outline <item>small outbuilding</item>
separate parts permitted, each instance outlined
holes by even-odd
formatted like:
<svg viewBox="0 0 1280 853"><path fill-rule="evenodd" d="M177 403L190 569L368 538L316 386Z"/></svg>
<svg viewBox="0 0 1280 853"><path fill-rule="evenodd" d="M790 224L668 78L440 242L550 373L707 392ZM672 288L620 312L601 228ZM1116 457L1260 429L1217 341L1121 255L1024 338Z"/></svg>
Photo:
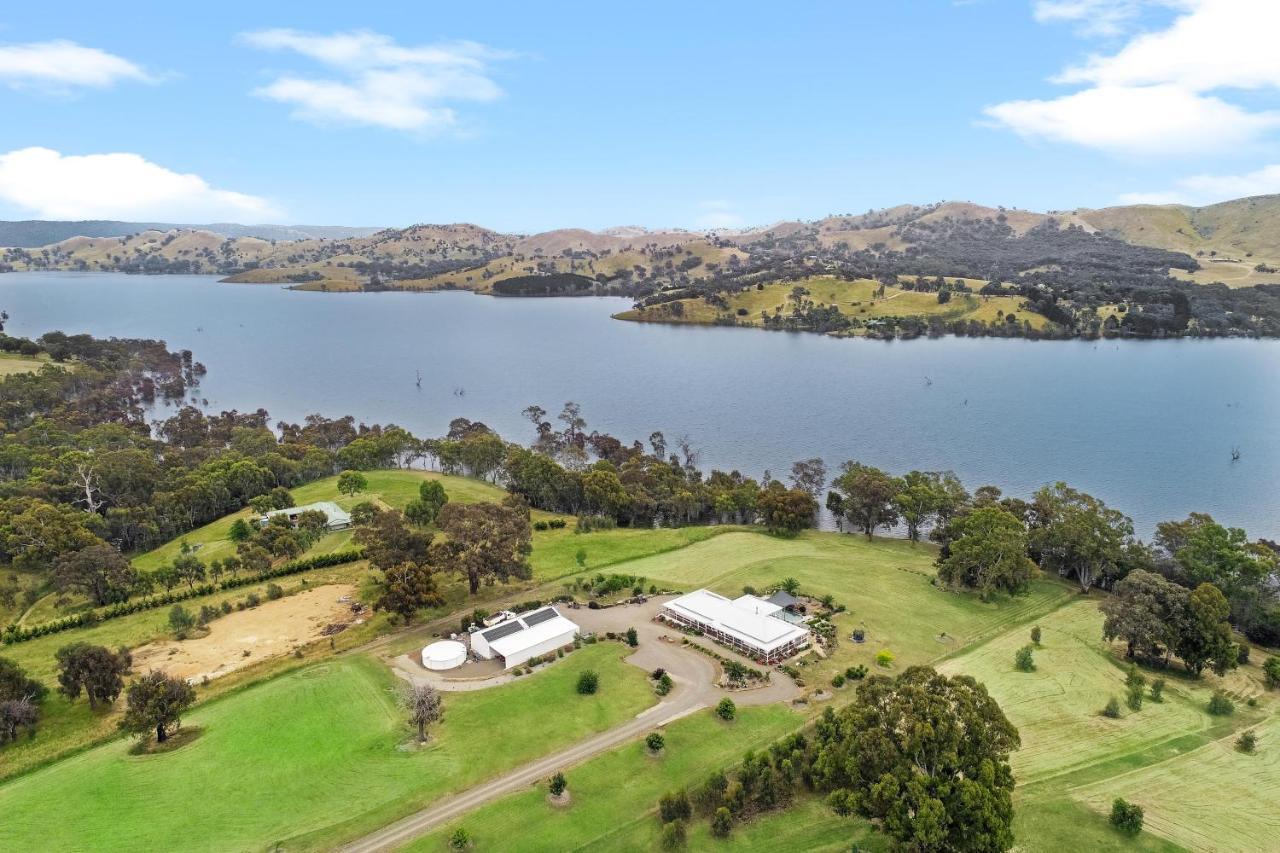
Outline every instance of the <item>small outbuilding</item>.
<svg viewBox="0 0 1280 853"><path fill-rule="evenodd" d="M426 669L439 671L453 669L462 665L467 660L467 648L463 643L451 640L442 640L431 644L423 648L421 656L423 665Z"/></svg>
<svg viewBox="0 0 1280 853"><path fill-rule="evenodd" d="M323 513L326 517L327 528L331 531L349 528L352 523L351 515L332 501L323 501L305 505L270 511L259 518L259 525L266 525L273 517L280 516L287 517L292 525L296 525L299 517L304 513L310 511L317 511Z"/></svg>
<svg viewBox="0 0 1280 853"><path fill-rule="evenodd" d="M496 625L471 633L472 652L482 659L501 659L505 670L520 665L531 659L554 651L573 642L580 632L578 625L560 614L554 606L548 606L512 617Z"/></svg>

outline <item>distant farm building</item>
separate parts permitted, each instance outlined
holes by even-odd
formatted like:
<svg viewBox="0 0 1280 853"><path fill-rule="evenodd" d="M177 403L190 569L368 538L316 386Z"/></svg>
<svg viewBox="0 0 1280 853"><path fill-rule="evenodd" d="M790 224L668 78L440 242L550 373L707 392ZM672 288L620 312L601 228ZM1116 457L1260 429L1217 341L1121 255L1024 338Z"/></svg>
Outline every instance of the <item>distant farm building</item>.
<svg viewBox="0 0 1280 853"><path fill-rule="evenodd" d="M665 621L680 627L696 630L758 661L769 664L777 663L807 647L811 638L808 630L782 617L786 611L778 604L750 595L744 595L732 600L705 589L700 589L666 603L659 616Z"/></svg>
<svg viewBox="0 0 1280 853"><path fill-rule="evenodd" d="M560 614L554 606L548 606L520 615L516 615L496 625L471 633L471 651L481 659L500 659L506 669L521 665L531 659L554 651L573 642L580 632L578 625Z"/></svg>
<svg viewBox="0 0 1280 853"><path fill-rule="evenodd" d="M328 529L332 531L349 528L352 522L350 514L333 502L324 501L305 505L270 511L259 518L259 524L266 525L272 517L285 516L296 526L299 516L307 511L317 511L322 513L326 516Z"/></svg>

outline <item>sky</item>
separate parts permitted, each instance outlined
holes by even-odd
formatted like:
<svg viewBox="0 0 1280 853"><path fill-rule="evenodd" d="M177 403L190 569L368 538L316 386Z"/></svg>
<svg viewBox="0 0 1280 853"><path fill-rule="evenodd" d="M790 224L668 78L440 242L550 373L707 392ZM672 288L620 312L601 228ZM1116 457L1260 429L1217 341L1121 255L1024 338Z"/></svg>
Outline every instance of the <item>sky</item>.
<svg viewBox="0 0 1280 853"><path fill-rule="evenodd" d="M1044 211L1140 202L1201 204L1280 189L1280 0L942 0L604 4L596 2L351 2L173 4L65 1L0 5L0 219L83 219L402 226L420 222L470 222L510 232L620 226L732 228L952 199Z"/></svg>

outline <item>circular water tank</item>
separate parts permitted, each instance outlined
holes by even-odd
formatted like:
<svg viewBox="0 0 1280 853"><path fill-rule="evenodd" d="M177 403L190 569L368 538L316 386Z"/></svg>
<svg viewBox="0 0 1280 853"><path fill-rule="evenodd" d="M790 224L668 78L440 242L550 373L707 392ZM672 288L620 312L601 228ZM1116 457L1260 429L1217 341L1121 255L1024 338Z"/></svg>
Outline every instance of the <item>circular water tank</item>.
<svg viewBox="0 0 1280 853"><path fill-rule="evenodd" d="M422 652L422 662L424 667L431 670L448 670L460 666L466 661L467 655L466 646L460 642L449 640L443 640L431 644L425 647Z"/></svg>

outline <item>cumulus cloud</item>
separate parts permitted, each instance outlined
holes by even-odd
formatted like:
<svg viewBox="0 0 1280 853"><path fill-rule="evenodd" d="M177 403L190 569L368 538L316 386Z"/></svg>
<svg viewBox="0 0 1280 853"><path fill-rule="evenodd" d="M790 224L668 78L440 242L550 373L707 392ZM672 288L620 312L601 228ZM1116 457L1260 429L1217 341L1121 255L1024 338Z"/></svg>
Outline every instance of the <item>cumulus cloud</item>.
<svg viewBox="0 0 1280 853"><path fill-rule="evenodd" d="M458 115L448 102L490 102L502 96L502 90L490 76L490 65L515 55L474 42L462 41L407 47L382 34L366 31L342 32L324 35L282 28L242 34L242 42L263 50L292 52L317 61L338 76L321 77L284 74L254 92L257 96L293 106L293 117L315 123L364 125L407 131L439 131L457 126Z"/></svg>
<svg viewBox="0 0 1280 853"><path fill-rule="evenodd" d="M1115 53L1094 55L1054 76L1053 83L1084 87L1056 98L1008 101L987 108L984 113L997 124L1027 137L1070 143L1125 154L1208 154L1261 141L1280 123L1280 113L1238 100L1241 89L1271 95L1280 90L1280 53L1269 43L1280 24L1280 4L1272 0L1141 0L1043 0L1034 7L1037 20L1100 24L1115 31L1132 20L1143 6L1156 5L1174 8L1178 14L1162 29L1133 35Z"/></svg>
<svg viewBox="0 0 1280 853"><path fill-rule="evenodd" d="M1251 143L1280 123L1280 112L1251 112L1214 97L1198 94L1174 85L1145 86L1099 86L1055 99L1011 101L988 108L987 115L1024 137L1071 143L1123 154L1193 154Z"/></svg>
<svg viewBox="0 0 1280 853"><path fill-rule="evenodd" d="M1135 204L1142 203L1157 204L1180 203L1200 205L1249 196L1280 193L1280 164L1271 164L1246 174L1232 175L1201 174L1178 180L1176 189L1162 192L1125 194L1121 198L1121 202Z"/></svg>
<svg viewBox="0 0 1280 853"><path fill-rule="evenodd" d="M45 42L5 45L0 45L0 81L11 87L63 92L78 88L108 88L121 81L154 82L155 78L138 65L128 60L97 48L86 47L69 40L54 40Z"/></svg>
<svg viewBox="0 0 1280 853"><path fill-rule="evenodd" d="M190 222L227 220L258 222L277 214L272 205L260 197L214 188L198 175L174 172L133 153L66 155L48 148L32 147L0 154L0 199L43 219L134 219Z"/></svg>

